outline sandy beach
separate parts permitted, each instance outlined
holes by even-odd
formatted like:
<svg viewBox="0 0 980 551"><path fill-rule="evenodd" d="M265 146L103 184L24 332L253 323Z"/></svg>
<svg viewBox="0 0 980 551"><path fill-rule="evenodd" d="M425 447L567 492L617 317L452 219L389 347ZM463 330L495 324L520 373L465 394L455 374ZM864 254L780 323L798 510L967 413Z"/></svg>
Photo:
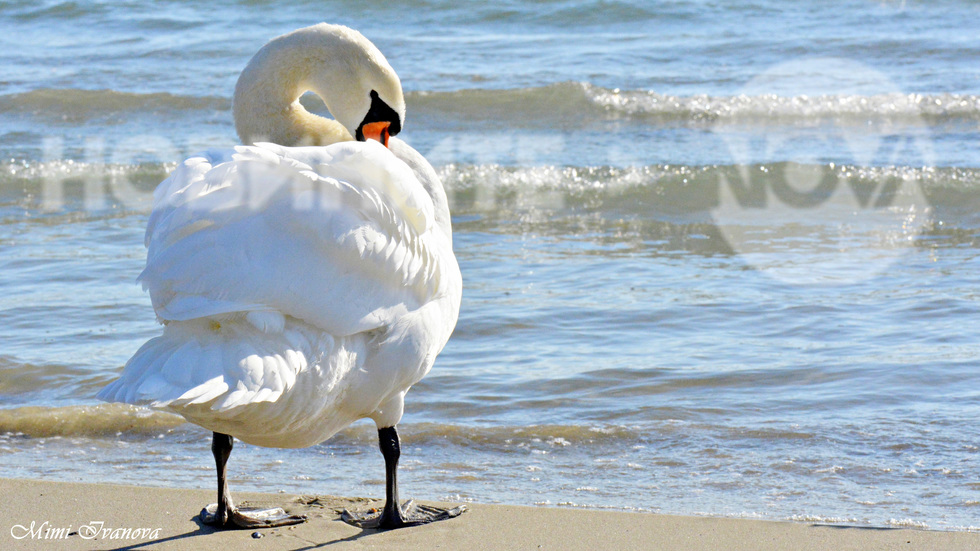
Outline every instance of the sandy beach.
<svg viewBox="0 0 980 551"><path fill-rule="evenodd" d="M135 487L118 485L47 482L34 480L0 479L2 500L0 549L260 549L264 550L335 549L539 549L584 550L607 549L748 550L769 549L802 550L806 549L865 550L916 549L968 550L980 548L980 534L764 521L476 504L458 519L426 526L383 533L352 528L339 520L339 514L345 507L364 508L372 506L372 500L326 496L296 496L285 494L239 493L234 497L248 505L276 505L310 516L307 523L291 527L259 530L215 531L198 523L199 508L214 499L211 491Z"/></svg>

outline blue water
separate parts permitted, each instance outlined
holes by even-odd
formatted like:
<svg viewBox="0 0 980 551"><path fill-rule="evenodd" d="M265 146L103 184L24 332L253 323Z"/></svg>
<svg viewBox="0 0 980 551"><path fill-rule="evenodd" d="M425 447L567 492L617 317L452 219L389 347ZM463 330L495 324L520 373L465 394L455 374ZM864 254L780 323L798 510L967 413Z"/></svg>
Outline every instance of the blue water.
<svg viewBox="0 0 980 551"><path fill-rule="evenodd" d="M423 498L951 529L976 529L980 486L976 421L980 416L980 68L979 5L969 2L569 2L409 3L383 7L354 2L6 2L0 6L0 459L0 476L210 487L213 477L207 433L165 415L96 403L94 395L159 327L135 279L141 269L149 193L178 160L200 148L235 144L229 100L239 71L266 39L323 20L350 25L377 43L401 77L409 106L403 137L434 162L447 187L465 290L459 326L431 374L409 393L403 425L404 493ZM326 443L301 451L237 446L231 465L233 489L382 496L383 471L371 423L363 422Z"/></svg>

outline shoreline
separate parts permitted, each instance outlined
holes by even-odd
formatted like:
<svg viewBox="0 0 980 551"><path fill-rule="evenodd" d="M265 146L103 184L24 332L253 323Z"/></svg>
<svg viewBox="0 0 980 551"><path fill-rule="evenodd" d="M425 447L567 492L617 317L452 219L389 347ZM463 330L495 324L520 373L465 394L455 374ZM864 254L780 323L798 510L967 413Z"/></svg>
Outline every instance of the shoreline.
<svg viewBox="0 0 980 551"><path fill-rule="evenodd" d="M327 547L334 549L360 549L398 547L403 550L451 549L675 549L680 550L713 549L744 550L852 549L856 550L917 549L980 549L980 533L932 531L906 528L863 527L806 523L502 505L468 504L469 510L460 517L430 525L387 532L363 531L339 521L339 513L346 507L360 509L381 505L376 499L242 492L233 494L239 505L282 506L289 512L309 515L307 523L289 527L218 532L198 522L199 509L216 498L211 491L0 478L0 549L35 549L42 545L55 549L236 549L288 550Z"/></svg>

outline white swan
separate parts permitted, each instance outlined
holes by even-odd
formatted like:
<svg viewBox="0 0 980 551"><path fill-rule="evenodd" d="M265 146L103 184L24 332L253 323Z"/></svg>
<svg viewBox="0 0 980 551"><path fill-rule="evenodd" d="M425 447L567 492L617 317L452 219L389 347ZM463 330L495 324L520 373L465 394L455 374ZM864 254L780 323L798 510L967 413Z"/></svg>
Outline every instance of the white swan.
<svg viewBox="0 0 980 551"><path fill-rule="evenodd" d="M381 52L360 33L342 26L320 24L274 38L253 57L238 79L234 100L235 125L245 146L206 152L187 159L157 188L146 234L147 264L140 278L164 327L163 334L147 342L128 362L119 378L98 393L102 400L148 405L176 413L214 432L213 447L218 476L218 502L202 512L202 521L246 527L291 524L304 519L276 511L248 511L234 507L224 477L234 437L260 446L303 447L322 442L357 419L369 417L376 422L387 472L386 504L380 515L344 514L346 521L364 527L391 528L453 517L463 511L398 505L396 473L400 446L395 426L402 416L405 392L427 373L455 327L461 296L461 276L453 253L449 210L442 184L429 163L411 147L393 136L401 130L405 108L400 82ZM322 97L336 121L309 114L297 100L308 89Z"/></svg>

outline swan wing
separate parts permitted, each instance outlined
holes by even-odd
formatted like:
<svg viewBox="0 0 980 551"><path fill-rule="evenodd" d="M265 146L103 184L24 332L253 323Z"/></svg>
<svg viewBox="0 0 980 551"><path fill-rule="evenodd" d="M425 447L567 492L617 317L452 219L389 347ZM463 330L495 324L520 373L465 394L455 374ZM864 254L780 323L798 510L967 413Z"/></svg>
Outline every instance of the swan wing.
<svg viewBox="0 0 980 551"><path fill-rule="evenodd" d="M339 337L387 325L400 314L423 306L439 292L443 240L433 228L433 202L407 166L379 143L344 142L325 147L290 148L269 144L208 151L185 160L157 189L146 235L147 264L139 279L149 292L157 316L164 321L181 321L243 312L265 329L281 327L278 316L289 315Z"/></svg>

